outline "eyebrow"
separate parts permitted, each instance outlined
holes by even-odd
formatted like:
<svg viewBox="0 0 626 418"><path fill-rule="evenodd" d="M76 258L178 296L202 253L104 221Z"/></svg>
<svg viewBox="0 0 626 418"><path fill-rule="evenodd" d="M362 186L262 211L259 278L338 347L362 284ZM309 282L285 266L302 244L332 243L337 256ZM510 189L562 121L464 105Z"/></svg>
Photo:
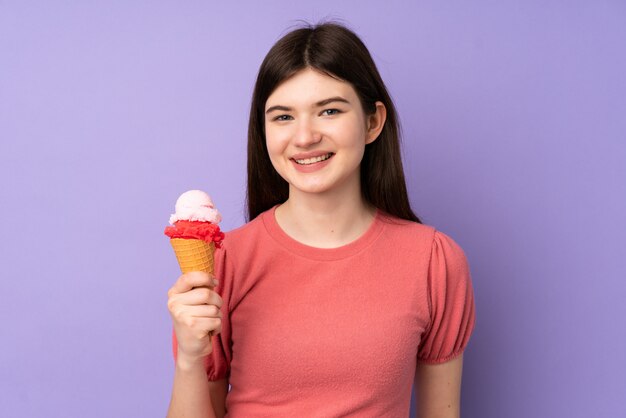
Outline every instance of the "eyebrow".
<svg viewBox="0 0 626 418"><path fill-rule="evenodd" d="M328 104L334 102L340 102L350 104L350 102L342 97L338 96L328 98L315 103L315 107L320 107ZM265 113L268 114L272 112L277 110L284 111L292 111L293 109L289 107L281 105L277 105L269 108Z"/></svg>

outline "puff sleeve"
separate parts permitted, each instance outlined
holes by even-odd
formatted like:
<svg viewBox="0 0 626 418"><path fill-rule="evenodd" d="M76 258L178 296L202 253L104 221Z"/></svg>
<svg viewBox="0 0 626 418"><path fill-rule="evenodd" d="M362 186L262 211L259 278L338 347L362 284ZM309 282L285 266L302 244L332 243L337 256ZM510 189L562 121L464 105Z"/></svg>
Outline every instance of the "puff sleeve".
<svg viewBox="0 0 626 418"><path fill-rule="evenodd" d="M232 355L231 346L231 329L228 309L229 303L229 295L232 288L232 280L233 272L228 259L226 250L223 248L215 250L214 257L214 274L219 282L219 286L215 289L222 298L223 303L221 308L222 316L222 330L220 334L212 337L212 352L205 358L204 363L208 381L215 381L229 376ZM172 336L172 344L174 359L176 362L177 354L177 338L173 329Z"/></svg>
<svg viewBox="0 0 626 418"><path fill-rule="evenodd" d="M423 335L419 345L417 357L418 362L433 364L442 363L452 359L460 355L467 345L475 324L475 305L472 284L469 267L466 257L461 247L449 237L439 231L435 231L432 244L430 264L428 270L428 284L430 323Z"/></svg>

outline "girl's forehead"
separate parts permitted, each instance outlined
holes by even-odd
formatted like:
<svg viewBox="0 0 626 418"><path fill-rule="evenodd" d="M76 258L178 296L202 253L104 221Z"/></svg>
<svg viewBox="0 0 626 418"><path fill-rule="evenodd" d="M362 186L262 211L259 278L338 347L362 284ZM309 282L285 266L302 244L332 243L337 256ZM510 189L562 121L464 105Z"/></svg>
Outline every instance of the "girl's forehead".
<svg viewBox="0 0 626 418"><path fill-rule="evenodd" d="M311 105L326 99L337 96L342 97L351 102L356 98L356 93L350 84L346 82L338 80L325 74L309 69L301 71L279 84L275 90L271 93L266 102L266 108L277 105L281 106L298 105Z"/></svg>

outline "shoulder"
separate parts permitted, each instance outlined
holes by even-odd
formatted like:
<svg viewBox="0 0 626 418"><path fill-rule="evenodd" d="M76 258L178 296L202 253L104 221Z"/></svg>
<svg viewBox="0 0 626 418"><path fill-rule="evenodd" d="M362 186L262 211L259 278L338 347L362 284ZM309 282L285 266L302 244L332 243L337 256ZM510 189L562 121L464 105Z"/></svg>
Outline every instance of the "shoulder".
<svg viewBox="0 0 626 418"><path fill-rule="evenodd" d="M226 236L232 240L240 240L248 236L253 235L259 232L263 225L262 216L260 215L255 218L255 219L229 231L224 232Z"/></svg>
<svg viewBox="0 0 626 418"><path fill-rule="evenodd" d="M225 235L220 248L216 250L214 254L216 275L225 278L231 275L235 272L237 266L249 264L249 258L257 255L258 249L264 247L258 245L264 238L262 237L264 228L262 220L260 216L243 225L228 231L223 231Z"/></svg>
<svg viewBox="0 0 626 418"><path fill-rule="evenodd" d="M432 251L434 256L438 255L443 258L447 259L451 262L464 263L466 262L466 256L464 251L458 243L450 236L436 229L434 232L432 243Z"/></svg>
<svg viewBox="0 0 626 418"><path fill-rule="evenodd" d="M234 257L238 258L243 255L258 252L260 248L265 247L259 243L267 243L268 235L267 229L264 223L264 212L251 221L229 231L224 232L225 236L222 245L222 249L231 259Z"/></svg>
<svg viewBox="0 0 626 418"><path fill-rule="evenodd" d="M385 212L380 211L380 222L384 225L385 233L388 237L398 244L406 243L412 245L428 246L431 245L435 235L438 231L433 226L412 221L396 217Z"/></svg>
<svg viewBox="0 0 626 418"><path fill-rule="evenodd" d="M419 248L419 252L430 253L431 261L438 258L443 259L448 259L452 262L462 263L466 262L466 257L464 252L460 245L449 235L439 230L434 226L403 219L381 212L381 221L384 225L385 233L387 244L392 243L394 248L399 249L403 248L415 250Z"/></svg>

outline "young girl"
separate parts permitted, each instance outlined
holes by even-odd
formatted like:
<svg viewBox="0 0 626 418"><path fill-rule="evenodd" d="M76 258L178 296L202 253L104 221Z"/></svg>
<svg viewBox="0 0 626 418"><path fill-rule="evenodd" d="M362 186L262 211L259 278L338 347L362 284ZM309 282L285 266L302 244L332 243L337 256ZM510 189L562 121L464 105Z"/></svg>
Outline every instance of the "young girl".
<svg viewBox="0 0 626 418"><path fill-rule="evenodd" d="M176 367L169 417L404 417L409 415L412 384L416 387L418 417L459 417L462 355L474 327L474 302L468 265L462 250L452 239L430 226L423 225L410 207L402 168L396 110L366 46L351 30L332 22L293 30L275 44L262 63L255 86L249 120L247 208L250 222L226 234L222 249L215 253L215 277L197 272L182 275L169 292L168 307L173 318Z"/></svg>

